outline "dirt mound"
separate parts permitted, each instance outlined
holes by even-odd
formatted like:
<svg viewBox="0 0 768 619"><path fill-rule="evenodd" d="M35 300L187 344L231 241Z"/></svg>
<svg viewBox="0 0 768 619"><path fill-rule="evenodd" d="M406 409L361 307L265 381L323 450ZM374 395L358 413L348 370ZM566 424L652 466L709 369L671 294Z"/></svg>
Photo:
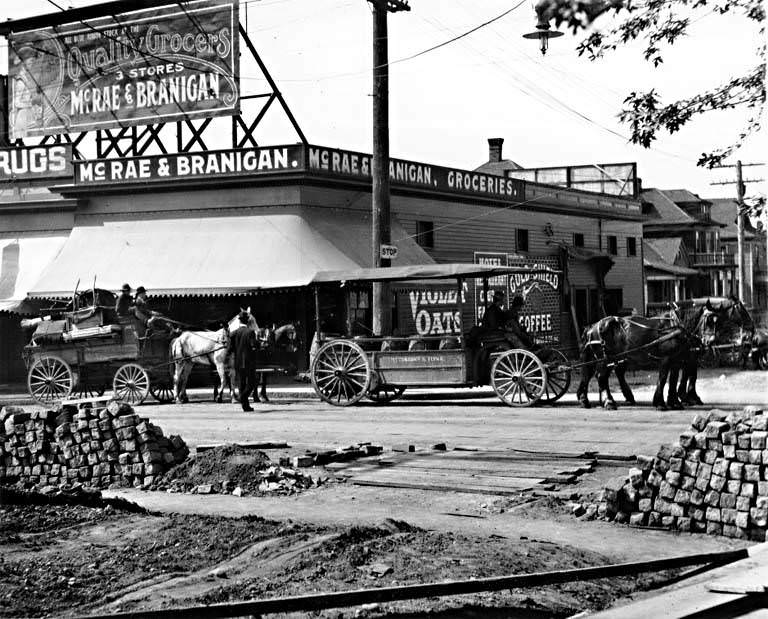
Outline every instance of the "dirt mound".
<svg viewBox="0 0 768 619"><path fill-rule="evenodd" d="M186 460L169 471L154 485L152 489L184 492L248 494L254 495L273 494L292 494L304 489L318 486L322 481L320 477L314 478L295 469L274 464L264 452L235 445L224 445L204 452Z"/></svg>

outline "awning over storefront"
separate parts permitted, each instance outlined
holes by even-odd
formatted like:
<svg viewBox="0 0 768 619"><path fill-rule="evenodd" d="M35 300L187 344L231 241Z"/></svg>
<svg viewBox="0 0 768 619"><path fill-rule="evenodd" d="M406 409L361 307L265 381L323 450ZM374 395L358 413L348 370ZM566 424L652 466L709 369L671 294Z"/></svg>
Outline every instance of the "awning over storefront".
<svg viewBox="0 0 768 619"><path fill-rule="evenodd" d="M37 306L26 300L27 292L46 268L56 257L65 243L67 236L62 234L34 235L27 233L23 236L11 238L0 238L0 311L13 312L21 314L37 313Z"/></svg>
<svg viewBox="0 0 768 619"><path fill-rule="evenodd" d="M261 289L306 286L318 271L343 270L369 266L371 258L370 220L364 213L323 208L274 209L247 215L109 222L98 225L75 227L55 263L50 265L29 291L30 297L69 297L78 281L80 289L94 286L118 291L125 282L133 286L144 285L150 295L169 295L242 294ZM393 265L423 264L434 262L393 218L392 235L399 254Z"/></svg>

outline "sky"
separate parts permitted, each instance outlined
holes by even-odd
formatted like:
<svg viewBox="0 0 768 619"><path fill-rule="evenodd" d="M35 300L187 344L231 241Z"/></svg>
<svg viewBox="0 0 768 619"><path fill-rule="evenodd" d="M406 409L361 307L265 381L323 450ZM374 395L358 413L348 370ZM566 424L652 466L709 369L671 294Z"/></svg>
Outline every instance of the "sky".
<svg viewBox="0 0 768 619"><path fill-rule="evenodd" d="M622 101L630 92L656 88L665 103L692 95L748 71L756 62L760 36L756 24L739 15L698 12L687 37L664 51L664 63L657 69L643 59L640 45L631 45L592 62L574 51L582 36L569 34L551 41L546 57L538 51L538 42L521 38L535 26L533 3L528 0L502 19L444 47L404 62L396 61L446 41L516 6L514 0L410 0L411 11L389 14L390 102L390 152L393 157L467 169L475 168L488 160L488 137L505 138L503 155L525 167L636 162L644 187L686 188L704 197L733 197L736 186L709 183L735 179L734 169L706 170L695 166L700 153L729 144L747 124L745 110L720 111L704 115L671 136L663 133L650 150L628 143L629 130L617 121ZM372 151L372 15L366 0L241 0L240 18L310 143L366 152ZM57 11L48 0L3 1L2 16L13 19ZM264 93L268 86L243 47L240 72L242 95ZM281 144L296 141L283 119L274 114L259 136L260 144ZM750 139L732 160L767 162L765 131ZM745 179L768 177L768 167L745 168ZM64 7L81 7L94 3L88 0L55 0ZM747 195L766 191L764 183L748 183ZM6 46L0 47L0 66L7 68Z"/></svg>

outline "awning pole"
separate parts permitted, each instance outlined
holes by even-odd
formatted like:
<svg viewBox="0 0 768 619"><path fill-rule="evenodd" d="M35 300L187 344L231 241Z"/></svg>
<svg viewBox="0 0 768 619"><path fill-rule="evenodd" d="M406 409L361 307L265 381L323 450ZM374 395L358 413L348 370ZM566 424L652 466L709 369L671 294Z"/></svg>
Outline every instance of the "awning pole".
<svg viewBox="0 0 768 619"><path fill-rule="evenodd" d="M461 278L457 278L457 301L459 321L459 335L460 341L463 336L464 329L463 328L463 301L462 297L463 289L463 281Z"/></svg>
<svg viewBox="0 0 768 619"><path fill-rule="evenodd" d="M313 286L314 293L315 311L315 330L316 336L319 342L320 334L320 311L319 290L319 286Z"/></svg>

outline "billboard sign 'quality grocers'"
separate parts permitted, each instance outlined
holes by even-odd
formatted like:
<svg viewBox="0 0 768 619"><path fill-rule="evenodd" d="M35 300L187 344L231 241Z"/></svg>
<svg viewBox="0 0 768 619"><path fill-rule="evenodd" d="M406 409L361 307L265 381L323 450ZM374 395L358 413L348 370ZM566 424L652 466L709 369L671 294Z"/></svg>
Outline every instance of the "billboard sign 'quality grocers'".
<svg viewBox="0 0 768 619"><path fill-rule="evenodd" d="M135 11L66 25L10 34L9 39L9 123L12 139L63 133L234 114L239 111L238 65L239 61L238 0L192 0L153 9Z"/></svg>

